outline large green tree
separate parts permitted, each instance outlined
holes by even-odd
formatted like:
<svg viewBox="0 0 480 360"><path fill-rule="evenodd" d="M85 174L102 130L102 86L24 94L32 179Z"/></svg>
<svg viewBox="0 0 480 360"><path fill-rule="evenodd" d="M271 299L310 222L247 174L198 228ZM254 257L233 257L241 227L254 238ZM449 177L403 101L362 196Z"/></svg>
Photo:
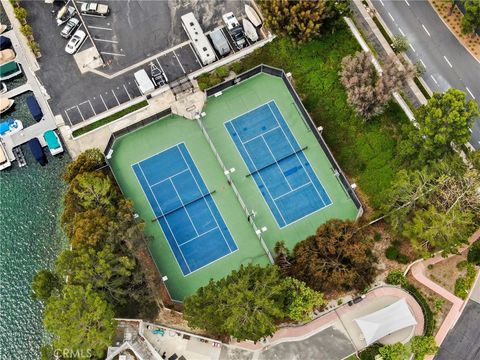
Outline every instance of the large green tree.
<svg viewBox="0 0 480 360"><path fill-rule="evenodd" d="M417 110L416 117L418 128L412 128L410 134L410 146L412 150L412 157L420 158L426 162L444 158L447 154L451 154L453 150L451 145L460 146L469 141L471 135L469 130L474 120L479 114L477 105L473 100L467 101L465 93L457 89L452 88L441 94L435 92L426 105L424 105Z"/></svg>
<svg viewBox="0 0 480 360"><path fill-rule="evenodd" d="M53 293L61 288L61 282L57 274L47 270L41 270L35 274L32 283L32 297L36 300L44 301L48 300Z"/></svg>
<svg viewBox="0 0 480 360"><path fill-rule="evenodd" d="M473 36L476 30L480 28L480 1L476 0L463 0L463 4L466 11L462 19L461 24L462 32L465 34L472 33Z"/></svg>
<svg viewBox="0 0 480 360"><path fill-rule="evenodd" d="M410 348L414 356L414 360L423 360L425 357L427 355L436 353L438 349L434 336L415 336L411 341Z"/></svg>
<svg viewBox="0 0 480 360"><path fill-rule="evenodd" d="M80 173L89 172L96 170L102 167L105 163L104 155L102 153L98 148L93 149L89 149L79 155L75 160L68 164L64 172L63 177L66 182L69 183Z"/></svg>
<svg viewBox="0 0 480 360"><path fill-rule="evenodd" d="M398 343L393 344L384 346L379 349L379 352L382 357L383 360L407 360L409 357L409 352L407 348L404 344L398 342Z"/></svg>
<svg viewBox="0 0 480 360"><path fill-rule="evenodd" d="M250 264L246 266L242 265L238 271L234 271L226 277L217 281L211 280L208 285L199 288L195 294L185 299L184 306L184 315L190 326L205 329L211 333L221 335L230 335L239 340L248 340L257 341L274 333L277 329L276 324L279 320L285 320L289 315L296 319L305 319L307 313L311 312L314 304L323 301L320 294L311 291L299 282L281 277L278 268L274 266L262 267Z"/></svg>
<svg viewBox="0 0 480 360"><path fill-rule="evenodd" d="M94 291L90 285L86 287L71 285L66 285L63 289L62 293L51 297L47 302L44 312L44 327L54 336L53 343L54 347L60 349L70 349L74 352L77 351L84 354L90 353L97 358L103 357L108 346L111 345L116 328L116 323L112 307L102 297L99 293Z"/></svg>
<svg viewBox="0 0 480 360"><path fill-rule="evenodd" d="M317 229L316 234L302 241L295 246L290 260L291 264L286 271L291 276L305 282L309 286L314 289L328 294L340 290L363 290L373 282L375 274L375 263L376 259L371 250L372 246L371 242L361 229L358 224L351 221L343 221L335 219L328 221Z"/></svg>

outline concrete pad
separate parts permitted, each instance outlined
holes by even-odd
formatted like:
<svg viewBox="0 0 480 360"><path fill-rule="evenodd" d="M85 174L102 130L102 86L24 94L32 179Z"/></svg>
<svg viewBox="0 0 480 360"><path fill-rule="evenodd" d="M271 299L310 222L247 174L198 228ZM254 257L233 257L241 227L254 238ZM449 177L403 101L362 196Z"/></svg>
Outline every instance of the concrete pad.
<svg viewBox="0 0 480 360"><path fill-rule="evenodd" d="M83 46L91 45L88 49L81 51L73 55L75 61L79 69L81 74L85 73L93 69L99 68L104 64L97 50L91 44L89 39L86 39L87 44Z"/></svg>
<svg viewBox="0 0 480 360"><path fill-rule="evenodd" d="M480 304L480 274L477 278L472 291L470 299ZM480 329L480 324L479 327Z"/></svg>

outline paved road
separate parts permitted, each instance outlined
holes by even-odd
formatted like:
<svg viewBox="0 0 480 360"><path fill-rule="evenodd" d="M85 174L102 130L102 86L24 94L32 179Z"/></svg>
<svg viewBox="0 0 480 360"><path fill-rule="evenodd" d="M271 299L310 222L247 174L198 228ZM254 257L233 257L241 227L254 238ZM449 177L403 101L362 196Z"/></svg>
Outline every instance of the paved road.
<svg viewBox="0 0 480 360"><path fill-rule="evenodd" d="M395 1L391 0L373 0L375 7L391 31L395 34L406 35L411 45L407 54L413 62L422 61L426 69L424 79L433 91L443 92L452 87L465 91L469 97L475 99L480 105L480 65L458 41L445 25L431 6L428 1L402 0ZM476 149L480 149L480 119L477 120L472 127L472 138L470 142Z"/></svg>

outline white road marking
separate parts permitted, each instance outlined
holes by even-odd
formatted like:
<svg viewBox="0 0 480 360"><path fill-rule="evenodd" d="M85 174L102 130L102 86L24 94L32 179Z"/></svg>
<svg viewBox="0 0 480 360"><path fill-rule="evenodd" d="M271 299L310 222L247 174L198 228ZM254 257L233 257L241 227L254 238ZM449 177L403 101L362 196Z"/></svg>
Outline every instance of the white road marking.
<svg viewBox="0 0 480 360"><path fill-rule="evenodd" d="M119 106L120 104L117 97L116 96L116 95L113 90L113 88L111 91L115 98Z"/></svg>
<svg viewBox="0 0 480 360"><path fill-rule="evenodd" d="M109 31L113 31L113 29L109 28L94 26L88 26L88 28L93 29L104 30Z"/></svg>
<svg viewBox="0 0 480 360"><path fill-rule="evenodd" d="M404 0L408 7L409 6L410 6L409 2L406 0Z"/></svg>
<svg viewBox="0 0 480 360"><path fill-rule="evenodd" d="M382 0L380 0L380 3L384 6L385 6Z"/></svg>
<svg viewBox="0 0 480 360"><path fill-rule="evenodd" d="M124 54L117 53L103 52L104 51L100 52L102 54L116 56L127 56Z"/></svg>
<svg viewBox="0 0 480 360"><path fill-rule="evenodd" d="M420 61L425 69L427 68L425 64L421 58Z"/></svg>
<svg viewBox="0 0 480 360"><path fill-rule="evenodd" d="M101 94L99 95L104 105L106 110L108 110L108 107L107 107L105 102Z"/></svg>
<svg viewBox="0 0 480 360"><path fill-rule="evenodd" d="M432 37L431 36L429 32L423 23L422 26L425 31L428 35L428 36Z"/></svg>
<svg viewBox="0 0 480 360"><path fill-rule="evenodd" d="M392 20L393 21L395 21L394 17L392 16L390 12L388 12L388 14Z"/></svg>
<svg viewBox="0 0 480 360"><path fill-rule="evenodd" d="M405 37L405 34L399 26L399 30L403 37L404 35Z"/></svg>
<svg viewBox="0 0 480 360"><path fill-rule="evenodd" d="M125 84L123 84L123 86L125 90L125 91L129 97L130 101L132 99L128 91L127 92L127 87L126 89Z"/></svg>
<svg viewBox="0 0 480 360"><path fill-rule="evenodd" d="M475 97L468 87L466 87L466 89L473 99L475 100Z"/></svg>
<svg viewBox="0 0 480 360"><path fill-rule="evenodd" d="M118 41L104 39L96 38L93 40L97 41L106 42L118 44Z"/></svg>
<svg viewBox="0 0 480 360"><path fill-rule="evenodd" d="M435 83L436 84L438 85L438 83L436 79L435 79L433 75L430 75L432 79Z"/></svg>
<svg viewBox="0 0 480 360"><path fill-rule="evenodd" d="M453 67L453 66L450 62L446 56L443 56L445 60L452 69Z"/></svg>
<svg viewBox="0 0 480 360"><path fill-rule="evenodd" d="M409 47L414 51L412 52L416 52L416 51L412 44L409 44Z"/></svg>
<svg viewBox="0 0 480 360"><path fill-rule="evenodd" d="M177 55L176 54L174 50L173 49L173 53L182 70L185 75L186 73L186 72L183 66L179 60Z"/></svg>

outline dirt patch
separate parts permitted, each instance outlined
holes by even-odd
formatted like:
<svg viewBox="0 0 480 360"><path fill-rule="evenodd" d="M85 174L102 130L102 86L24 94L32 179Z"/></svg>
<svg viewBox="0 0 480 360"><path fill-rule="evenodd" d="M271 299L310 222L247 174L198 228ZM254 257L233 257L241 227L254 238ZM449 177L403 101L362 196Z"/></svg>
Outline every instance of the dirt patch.
<svg viewBox="0 0 480 360"><path fill-rule="evenodd" d="M465 251L460 255L455 255L448 258L436 264L429 266L426 270L426 276L453 294L454 293L455 283L458 278L466 274L466 267L459 269L457 265L463 261L466 261L467 251Z"/></svg>
<svg viewBox="0 0 480 360"><path fill-rule="evenodd" d="M427 302L430 308L434 315L435 321L434 336L438 331L439 327L440 327L451 308L452 304L448 301L414 279L410 272L407 276L408 281L418 289L421 293Z"/></svg>
<svg viewBox="0 0 480 360"><path fill-rule="evenodd" d="M169 327L187 332L193 333L201 335L207 335L207 332L197 329L193 329L189 327L187 323L184 319L182 313L166 308L162 308L159 312L155 320L155 322Z"/></svg>
<svg viewBox="0 0 480 360"><path fill-rule="evenodd" d="M452 8L450 1L440 0L429 0L433 7L439 15L444 21L453 33L457 38L471 53L479 62L480 60L480 36L474 34L472 37L472 34L463 35L461 31L461 27L460 25L463 15L456 6Z"/></svg>

